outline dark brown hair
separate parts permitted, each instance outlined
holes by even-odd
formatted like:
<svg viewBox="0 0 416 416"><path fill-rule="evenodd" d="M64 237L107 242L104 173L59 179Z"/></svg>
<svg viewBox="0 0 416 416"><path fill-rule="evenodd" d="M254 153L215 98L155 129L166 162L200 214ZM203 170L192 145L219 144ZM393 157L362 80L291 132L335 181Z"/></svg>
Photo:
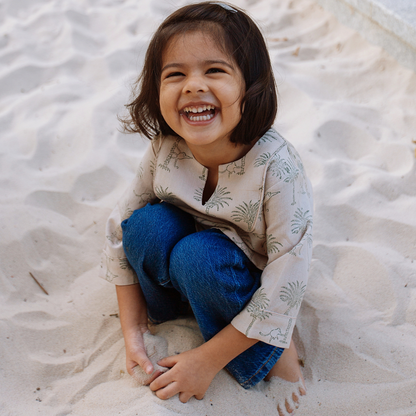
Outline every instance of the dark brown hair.
<svg viewBox="0 0 416 416"><path fill-rule="evenodd" d="M178 136L169 126L162 117L160 109L159 96L163 52L171 38L176 35L192 31L201 31L208 32L222 49L236 62L244 77L246 90L241 102L242 118L230 135L230 141L234 143L248 144L262 136L273 124L277 111L277 92L269 55L262 34L254 22L240 9L225 3L203 2L182 7L166 18L155 33L149 45L146 55L143 70L134 87L133 96L137 96L132 102L126 105L131 117L120 118L125 131L133 133L140 133L152 140L157 134Z"/></svg>

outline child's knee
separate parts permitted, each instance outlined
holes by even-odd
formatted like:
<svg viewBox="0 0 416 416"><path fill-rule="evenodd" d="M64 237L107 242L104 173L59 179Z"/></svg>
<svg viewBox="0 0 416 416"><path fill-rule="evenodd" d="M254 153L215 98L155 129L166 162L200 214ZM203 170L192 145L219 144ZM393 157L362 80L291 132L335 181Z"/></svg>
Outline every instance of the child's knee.
<svg viewBox="0 0 416 416"><path fill-rule="evenodd" d="M172 251L170 259L170 273L173 278L181 281L183 285L192 285L196 284L202 287L208 287L213 286L220 291L228 289L220 286L226 286L233 285L235 279L226 278L225 275L234 274L231 270L235 267L233 254L228 252L227 245L222 244L221 234L217 232L202 231L189 235L177 243ZM232 261L230 263L230 257L232 257Z"/></svg>
<svg viewBox="0 0 416 416"><path fill-rule="evenodd" d="M194 232L195 228L193 218L188 214L178 208L166 203L158 203L153 205L149 204L139 209L134 211L132 215L121 223L123 234L123 246L126 251L140 251L147 248L168 253L177 242L188 234Z"/></svg>

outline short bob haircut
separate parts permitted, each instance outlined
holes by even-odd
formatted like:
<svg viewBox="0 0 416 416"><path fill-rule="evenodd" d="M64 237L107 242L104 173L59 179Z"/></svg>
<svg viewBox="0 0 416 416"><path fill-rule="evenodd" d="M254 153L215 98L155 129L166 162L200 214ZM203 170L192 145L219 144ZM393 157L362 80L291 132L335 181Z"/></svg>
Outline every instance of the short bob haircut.
<svg viewBox="0 0 416 416"><path fill-rule="evenodd" d="M241 102L242 118L230 135L231 143L248 144L259 139L273 124L277 111L277 92L270 59L263 36L254 22L240 9L225 3L203 2L182 7L166 18L155 33L148 47L142 72L133 89L134 100L125 106L129 109L130 117L119 118L126 132L135 133L140 133L150 139L155 138L158 134L178 136L169 126L161 115L159 97L163 53L169 41L173 36L196 31L202 31L208 33L224 51L239 67L244 77L246 90Z"/></svg>

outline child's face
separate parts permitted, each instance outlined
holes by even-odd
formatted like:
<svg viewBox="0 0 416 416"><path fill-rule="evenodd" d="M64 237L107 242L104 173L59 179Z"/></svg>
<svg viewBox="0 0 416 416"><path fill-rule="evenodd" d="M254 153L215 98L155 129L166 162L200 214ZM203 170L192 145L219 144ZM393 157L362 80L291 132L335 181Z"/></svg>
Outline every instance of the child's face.
<svg viewBox="0 0 416 416"><path fill-rule="evenodd" d="M245 89L244 79L240 70L235 62L214 44L212 37L202 32L191 32L183 35L176 35L169 42L162 56L162 67L160 93L160 105L161 113L168 125L187 142L191 150L206 150L223 148L229 144L229 136L241 119L240 105Z"/></svg>

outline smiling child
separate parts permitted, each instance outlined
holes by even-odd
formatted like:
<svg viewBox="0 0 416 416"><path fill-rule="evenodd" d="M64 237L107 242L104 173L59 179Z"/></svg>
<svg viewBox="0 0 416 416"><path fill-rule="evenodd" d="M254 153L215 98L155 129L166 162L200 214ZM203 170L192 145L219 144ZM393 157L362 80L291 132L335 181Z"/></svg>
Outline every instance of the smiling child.
<svg viewBox="0 0 416 416"><path fill-rule="evenodd" d="M160 399L167 399L177 394L183 403L194 397L202 399L212 380L221 369L226 368L244 388L249 388L264 380L280 400L276 405L280 416L292 412L306 392L292 335L296 319L306 287L312 246L312 191L296 149L272 128L277 110L277 94L270 60L263 37L255 24L243 11L225 3L205 2L182 7L167 18L157 30L150 43L134 100L128 106L131 115L123 121L126 131L140 133L152 140L142 159L137 176L112 213L107 224L107 238L100 275L116 285L122 328L126 346L127 370L132 375L139 370L148 375L144 380ZM206 342L197 348L152 363L147 353L152 337L148 328L148 320L156 324L182 316L191 310Z"/></svg>

